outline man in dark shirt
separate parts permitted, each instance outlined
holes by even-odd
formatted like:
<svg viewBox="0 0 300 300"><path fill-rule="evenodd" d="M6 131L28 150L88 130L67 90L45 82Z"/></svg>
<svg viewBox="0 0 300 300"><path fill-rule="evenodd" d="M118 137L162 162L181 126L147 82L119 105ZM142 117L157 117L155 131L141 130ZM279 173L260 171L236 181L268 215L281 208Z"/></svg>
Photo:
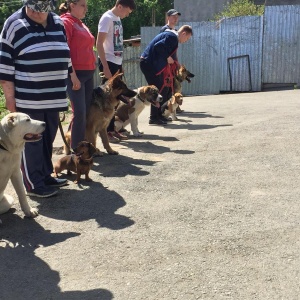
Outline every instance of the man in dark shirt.
<svg viewBox="0 0 300 300"><path fill-rule="evenodd" d="M188 25L184 25L177 32L175 31L167 30L157 35L149 44L141 55L140 67L149 85L155 85L159 89L161 94L163 97L163 105L172 95L172 83L167 80L167 76L170 75L170 71L175 61L171 56L177 51L178 43L184 43L188 41L193 34L192 27ZM154 124L161 125L166 124L166 120L163 117L160 109L153 106L151 108L149 124Z"/></svg>

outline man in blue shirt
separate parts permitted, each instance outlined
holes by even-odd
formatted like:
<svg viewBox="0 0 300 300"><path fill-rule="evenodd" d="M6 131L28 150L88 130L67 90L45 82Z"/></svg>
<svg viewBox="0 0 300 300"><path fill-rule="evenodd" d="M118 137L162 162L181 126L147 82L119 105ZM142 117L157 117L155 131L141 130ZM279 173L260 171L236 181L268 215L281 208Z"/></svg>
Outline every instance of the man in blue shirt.
<svg viewBox="0 0 300 300"><path fill-rule="evenodd" d="M176 63L172 56L176 51L178 47L178 43L184 43L188 41L193 34L192 27L188 25L184 25L177 32L175 31L167 30L157 35L149 44L141 55L140 67L149 85L154 85L159 89L161 94L163 97L163 102L162 104L169 100L172 95L173 78L168 78L172 72L171 70ZM162 115L161 110L151 105L151 108L149 124L163 125L167 122Z"/></svg>

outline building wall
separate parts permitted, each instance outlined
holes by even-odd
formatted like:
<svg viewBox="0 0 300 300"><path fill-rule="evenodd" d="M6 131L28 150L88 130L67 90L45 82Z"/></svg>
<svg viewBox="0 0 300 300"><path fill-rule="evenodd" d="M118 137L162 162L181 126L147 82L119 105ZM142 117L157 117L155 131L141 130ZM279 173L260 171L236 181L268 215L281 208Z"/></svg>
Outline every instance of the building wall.
<svg viewBox="0 0 300 300"><path fill-rule="evenodd" d="M213 19L214 15L222 11L228 0L206 1L208 0L184 0L186 1L178 0L174 0L174 8L181 13L180 22L194 22L207 21Z"/></svg>
<svg viewBox="0 0 300 300"><path fill-rule="evenodd" d="M224 7L231 0L209 0L211 1L203 0L184 0L186 1L178 0L174 0L174 8L182 14L180 18L180 22L196 22L212 20L214 16L222 11ZM267 6L280 5L295 5L300 4L300 0L254 0L254 4L261 5L266 4Z"/></svg>

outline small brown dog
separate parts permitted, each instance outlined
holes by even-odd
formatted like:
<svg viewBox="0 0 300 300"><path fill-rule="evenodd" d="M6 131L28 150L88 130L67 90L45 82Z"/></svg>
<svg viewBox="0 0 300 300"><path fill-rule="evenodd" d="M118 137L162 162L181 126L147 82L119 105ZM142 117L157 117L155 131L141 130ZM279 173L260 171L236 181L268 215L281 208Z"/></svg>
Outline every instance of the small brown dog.
<svg viewBox="0 0 300 300"><path fill-rule="evenodd" d="M176 115L176 110L183 102L183 95L180 93L176 93L164 104L163 105L161 109L162 109L163 116L167 118L171 116L173 121L178 120L177 116Z"/></svg>
<svg viewBox="0 0 300 300"><path fill-rule="evenodd" d="M63 170L67 170L67 174L70 175L72 174L71 171L75 172L77 174L74 183L79 183L81 175L85 174L85 181L93 181L89 177L89 172L93 164L93 154L97 151L93 144L86 141L81 141L78 145L76 149L74 149L75 154L66 155L56 162L54 166L54 176L57 177Z"/></svg>

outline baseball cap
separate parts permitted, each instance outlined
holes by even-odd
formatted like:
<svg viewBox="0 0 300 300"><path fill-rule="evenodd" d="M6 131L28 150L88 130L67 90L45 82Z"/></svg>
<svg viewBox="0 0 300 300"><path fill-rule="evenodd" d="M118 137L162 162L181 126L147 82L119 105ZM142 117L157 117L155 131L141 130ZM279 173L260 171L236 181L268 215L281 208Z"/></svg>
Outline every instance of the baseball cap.
<svg viewBox="0 0 300 300"><path fill-rule="evenodd" d="M34 11L38 12L42 12L44 13L53 11L55 9L55 5L53 1L54 0L23 0L23 4Z"/></svg>
<svg viewBox="0 0 300 300"><path fill-rule="evenodd" d="M180 16L182 14L180 13L174 9L170 9L167 13L167 16L178 15Z"/></svg>

